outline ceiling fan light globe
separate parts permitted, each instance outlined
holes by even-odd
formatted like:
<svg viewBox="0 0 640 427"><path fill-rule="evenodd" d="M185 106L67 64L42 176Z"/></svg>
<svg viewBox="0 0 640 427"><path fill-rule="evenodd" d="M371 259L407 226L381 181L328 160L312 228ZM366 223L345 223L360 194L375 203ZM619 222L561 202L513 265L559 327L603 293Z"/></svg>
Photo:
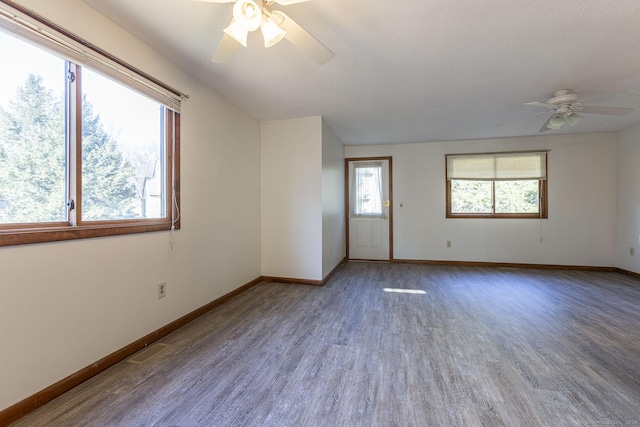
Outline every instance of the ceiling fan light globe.
<svg viewBox="0 0 640 427"><path fill-rule="evenodd" d="M286 32L282 29L269 17L265 17L262 22L260 27L264 39L265 47L270 47L276 44L283 39L286 34Z"/></svg>
<svg viewBox="0 0 640 427"><path fill-rule="evenodd" d="M583 117L575 113L571 113L566 116L567 121L571 127L577 124Z"/></svg>
<svg viewBox="0 0 640 427"><path fill-rule="evenodd" d="M238 0L233 7L233 20L248 31L253 31L259 28L262 21L262 12L260 7L252 0Z"/></svg>
<svg viewBox="0 0 640 427"><path fill-rule="evenodd" d="M222 31L234 40L243 46L247 48L247 41L248 31L244 27L240 25L234 20L232 20L229 26Z"/></svg>
<svg viewBox="0 0 640 427"><path fill-rule="evenodd" d="M560 129L564 123L564 116L560 114L556 114L549 120L546 126L547 128L552 129Z"/></svg>

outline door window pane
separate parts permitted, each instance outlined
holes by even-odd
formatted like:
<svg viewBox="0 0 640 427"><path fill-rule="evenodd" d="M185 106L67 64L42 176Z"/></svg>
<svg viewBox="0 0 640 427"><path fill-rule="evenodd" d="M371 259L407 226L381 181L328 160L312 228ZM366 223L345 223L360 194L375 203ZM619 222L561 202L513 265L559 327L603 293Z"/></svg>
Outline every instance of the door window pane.
<svg viewBox="0 0 640 427"><path fill-rule="evenodd" d="M66 200L65 90L66 86L65 61L25 42L0 32L0 58L12 58L0 68L0 224L20 223L61 222L67 221Z"/></svg>
<svg viewBox="0 0 640 427"><path fill-rule="evenodd" d="M82 220L111 220L135 218L166 218L166 174L164 144L165 139L163 118L164 108L158 103L88 69L84 69L82 76L83 101L82 106Z"/></svg>
<svg viewBox="0 0 640 427"><path fill-rule="evenodd" d="M355 195L354 206L354 214L364 216L375 216L382 215L382 165L368 166L362 166L356 165L354 169L354 190Z"/></svg>

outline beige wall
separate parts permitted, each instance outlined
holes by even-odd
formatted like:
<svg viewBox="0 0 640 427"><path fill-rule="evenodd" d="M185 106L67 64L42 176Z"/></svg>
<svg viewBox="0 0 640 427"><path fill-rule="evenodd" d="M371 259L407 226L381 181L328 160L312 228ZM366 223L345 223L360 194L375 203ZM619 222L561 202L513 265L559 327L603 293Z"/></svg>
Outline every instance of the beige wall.
<svg viewBox="0 0 640 427"><path fill-rule="evenodd" d="M262 162L261 167L262 239L261 243L262 269L263 275L268 276L314 280L322 280L322 118L318 116L297 119L262 122Z"/></svg>
<svg viewBox="0 0 640 427"><path fill-rule="evenodd" d="M172 257L168 252L169 232L0 248L0 409L10 406L189 312L260 276L260 123L225 100L142 43L76 0L22 0L23 4L189 95L190 99L183 103L181 146L182 229L176 232L176 248ZM167 297L159 301L156 296L157 283L167 281Z"/></svg>
<svg viewBox="0 0 640 427"><path fill-rule="evenodd" d="M526 263L599 266L616 266L616 138L615 134L602 133L568 136L552 136L438 143L426 143L379 146L346 146L346 157L393 156L394 240L394 257L398 259ZM529 149L549 149L549 220L499 219L445 219L445 154L460 153L507 151L521 151ZM452 248L446 248L446 240L452 240Z"/></svg>
<svg viewBox="0 0 640 427"><path fill-rule="evenodd" d="M618 201L617 205L618 211L618 266L629 271L640 273L640 126L618 134L618 176L617 195ZM630 256L630 250L633 246L636 255Z"/></svg>
<svg viewBox="0 0 640 427"><path fill-rule="evenodd" d="M327 123L323 121L322 126L322 206L323 210L322 221L322 277L326 277L346 255L345 198L344 146Z"/></svg>

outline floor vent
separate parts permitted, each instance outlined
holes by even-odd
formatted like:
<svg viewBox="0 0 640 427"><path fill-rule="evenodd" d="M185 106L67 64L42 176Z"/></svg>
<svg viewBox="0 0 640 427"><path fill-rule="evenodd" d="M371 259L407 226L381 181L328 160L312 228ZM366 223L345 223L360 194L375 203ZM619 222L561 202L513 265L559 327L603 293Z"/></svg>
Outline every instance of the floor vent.
<svg viewBox="0 0 640 427"><path fill-rule="evenodd" d="M126 361L134 364L142 364L146 362L154 356L171 346L169 344L159 343L155 343L138 352L131 358Z"/></svg>

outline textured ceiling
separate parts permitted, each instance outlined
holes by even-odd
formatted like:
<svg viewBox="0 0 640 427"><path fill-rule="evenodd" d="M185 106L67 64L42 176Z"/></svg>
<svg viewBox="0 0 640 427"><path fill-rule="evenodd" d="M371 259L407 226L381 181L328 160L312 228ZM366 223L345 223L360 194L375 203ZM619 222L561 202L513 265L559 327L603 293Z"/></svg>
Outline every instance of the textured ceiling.
<svg viewBox="0 0 640 427"><path fill-rule="evenodd" d="M249 35L249 48L241 48L231 64L216 64L209 62L231 17L232 5L181 0L82 0L208 84L222 95L260 120L285 119L321 114L346 145L438 141L536 135L548 116L544 114L501 126L497 126L542 110L522 104L529 101L546 101L556 89L570 88L584 99L607 95L617 95L589 105L632 107L637 109L625 117L587 115L576 127L546 132L552 134L616 131L640 123L640 95L624 91L640 88L640 4L639 0L521 1L493 0L415 0L393 1L367 0L319 0L270 8L283 10L334 52L336 58L324 65L317 65L285 40L270 49L263 48L259 31Z"/></svg>

